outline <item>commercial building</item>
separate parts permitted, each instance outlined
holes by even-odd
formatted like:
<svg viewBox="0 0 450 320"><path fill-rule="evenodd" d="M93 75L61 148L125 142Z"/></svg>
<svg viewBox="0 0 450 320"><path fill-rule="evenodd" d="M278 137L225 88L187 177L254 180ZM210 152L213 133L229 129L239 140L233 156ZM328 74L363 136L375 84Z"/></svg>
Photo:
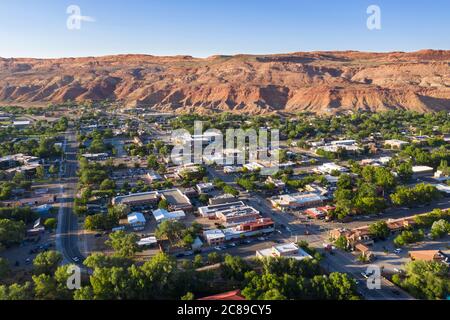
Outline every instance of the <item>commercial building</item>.
<svg viewBox="0 0 450 320"><path fill-rule="evenodd" d="M241 201L233 202L201 207L198 209L201 216L209 218L215 218L219 219L225 223L230 224L234 224L254 220L260 217L259 211L252 207L245 204Z"/></svg>
<svg viewBox="0 0 450 320"><path fill-rule="evenodd" d="M169 204L169 209L172 211L183 210L188 212L192 211L193 207L188 197L182 193L179 189L169 189L167 190L138 193L115 197L112 201L113 205L123 204L127 205L131 208L141 206L153 206L157 204L161 199L165 199Z"/></svg>
<svg viewBox="0 0 450 320"><path fill-rule="evenodd" d="M203 236L206 241L209 245L218 245L222 244L226 241L236 240L245 237L257 236L258 235L272 233L275 229L273 220L269 218L261 218L254 220L223 229L216 229L208 230L204 231Z"/></svg>
<svg viewBox="0 0 450 320"><path fill-rule="evenodd" d="M249 237L264 234L272 233L275 229L274 221L269 218L262 218L240 224L233 227L227 228L222 230L225 235L225 240L227 241L239 239L243 237Z"/></svg>
<svg viewBox="0 0 450 320"><path fill-rule="evenodd" d="M327 215L327 214L335 209L335 207L327 206L325 207L311 208L304 211L305 214L314 219L324 219Z"/></svg>
<svg viewBox="0 0 450 320"><path fill-rule="evenodd" d="M156 191L152 191L150 192L136 193L123 196L118 196L112 199L112 203L113 205L117 205L122 204L127 205L130 207L144 206L153 205L157 204L159 202L161 195Z"/></svg>
<svg viewBox="0 0 450 320"><path fill-rule="evenodd" d="M308 259L312 259L312 256L305 251L296 244L294 243L285 244L276 246L270 248L256 251L256 257L261 258L277 258L281 257L299 260Z"/></svg>
<svg viewBox="0 0 450 320"><path fill-rule="evenodd" d="M17 200L6 201L2 201L0 202L3 206L8 207L22 207L26 206L33 207L41 206L47 204L51 204L55 203L56 199L56 195L45 195L38 197L21 199Z"/></svg>
<svg viewBox="0 0 450 320"><path fill-rule="evenodd" d="M270 198L270 201L273 207L282 211L311 207L323 204L327 198L321 195L314 193L297 193L293 194L290 194L278 196Z"/></svg>
<svg viewBox="0 0 450 320"><path fill-rule="evenodd" d="M209 230L205 230L203 233L203 236L205 240L210 246L214 246L223 244L225 241L225 235L223 231L219 229L213 229Z"/></svg>

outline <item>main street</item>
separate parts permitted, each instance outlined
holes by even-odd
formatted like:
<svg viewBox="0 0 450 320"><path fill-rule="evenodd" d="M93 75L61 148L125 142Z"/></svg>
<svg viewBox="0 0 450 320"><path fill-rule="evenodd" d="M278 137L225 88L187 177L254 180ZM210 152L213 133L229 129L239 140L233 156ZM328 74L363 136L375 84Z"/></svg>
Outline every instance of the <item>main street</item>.
<svg viewBox="0 0 450 320"><path fill-rule="evenodd" d="M73 203L75 196L77 185L77 166L78 168L77 153L78 145L76 139L76 134L72 131L65 132L64 153L64 158L60 174L61 186L61 192L58 198L60 206L58 214L58 222L56 240L56 249L63 254L64 263L70 263L79 265L81 267L84 259L78 247L78 218L73 212Z"/></svg>

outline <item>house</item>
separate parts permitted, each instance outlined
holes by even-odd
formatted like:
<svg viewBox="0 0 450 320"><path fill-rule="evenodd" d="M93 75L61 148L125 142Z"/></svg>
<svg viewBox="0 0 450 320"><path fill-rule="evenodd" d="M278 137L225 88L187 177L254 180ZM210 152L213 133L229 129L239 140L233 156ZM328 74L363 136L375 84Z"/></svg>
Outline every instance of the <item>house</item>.
<svg viewBox="0 0 450 320"><path fill-rule="evenodd" d="M355 250L356 250L361 253L362 256L370 260L375 256L373 254L367 246L361 243L359 243L355 245Z"/></svg>
<svg viewBox="0 0 450 320"><path fill-rule="evenodd" d="M158 243L156 237L152 236L151 237L143 238L138 241L137 244L140 247L144 247L151 246Z"/></svg>
<svg viewBox="0 0 450 320"><path fill-rule="evenodd" d="M207 300L220 301L222 300L227 301L237 301L246 300L245 297L242 296L240 290L236 290L232 291L210 296L198 299L198 300L209 301Z"/></svg>
<svg viewBox="0 0 450 320"><path fill-rule="evenodd" d="M276 246L266 249L256 251L256 257L261 259L262 258L277 258L281 257L286 258L300 260L308 259L312 259L312 256L305 251L296 244L294 243L287 243L289 244L284 244Z"/></svg>
<svg viewBox="0 0 450 320"><path fill-rule="evenodd" d="M185 218L186 216L185 212L181 210L175 211L170 212L164 209L159 209L152 211L153 215L158 223L161 223L165 221L177 221Z"/></svg>
<svg viewBox="0 0 450 320"><path fill-rule="evenodd" d="M448 258L446 254L439 250L418 250L416 251L410 251L409 253L409 257L414 261L448 261Z"/></svg>
<svg viewBox="0 0 450 320"><path fill-rule="evenodd" d="M137 231L139 230L143 230L145 226L146 222L146 220L143 214L139 212L135 212L130 214L127 216L128 223L133 229Z"/></svg>
<svg viewBox="0 0 450 320"><path fill-rule="evenodd" d="M429 177L433 176L434 172L434 170L432 167L426 166L413 166L412 169L413 173L412 178L415 179L422 177Z"/></svg>
<svg viewBox="0 0 450 320"><path fill-rule="evenodd" d="M213 246L220 245L224 243L225 241L225 235L222 230L218 229L212 229L210 230L205 230L203 233L203 237L208 244L208 245Z"/></svg>
<svg viewBox="0 0 450 320"><path fill-rule="evenodd" d="M410 143L408 142L396 139L390 139L392 140L387 140L384 142L384 146L393 149L397 149L401 150L402 149L407 145Z"/></svg>

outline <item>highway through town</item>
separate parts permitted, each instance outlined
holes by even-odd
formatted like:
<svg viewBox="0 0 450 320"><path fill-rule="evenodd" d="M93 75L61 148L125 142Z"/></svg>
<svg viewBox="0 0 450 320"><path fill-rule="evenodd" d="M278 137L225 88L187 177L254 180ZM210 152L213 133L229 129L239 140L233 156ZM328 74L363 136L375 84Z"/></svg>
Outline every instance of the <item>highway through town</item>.
<svg viewBox="0 0 450 320"><path fill-rule="evenodd" d="M60 205L58 216L58 223L56 241L57 250L63 254L64 263L68 263L75 264L81 267L84 259L78 247L78 219L73 210L73 203L75 196L78 181L77 174L78 163L77 158L77 152L78 146L75 132L71 131L65 133L64 154L65 161L60 172L61 186L61 192L58 201Z"/></svg>

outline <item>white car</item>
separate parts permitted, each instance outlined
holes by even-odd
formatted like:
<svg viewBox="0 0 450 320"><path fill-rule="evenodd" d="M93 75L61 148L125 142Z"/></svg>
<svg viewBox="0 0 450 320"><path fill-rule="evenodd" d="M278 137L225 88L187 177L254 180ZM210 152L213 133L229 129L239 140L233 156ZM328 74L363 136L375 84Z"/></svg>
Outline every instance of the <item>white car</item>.
<svg viewBox="0 0 450 320"><path fill-rule="evenodd" d="M77 263L81 260L77 257L73 257L72 260Z"/></svg>
<svg viewBox="0 0 450 320"><path fill-rule="evenodd" d="M394 251L395 254L398 254L402 252L402 249L400 248L396 249Z"/></svg>

